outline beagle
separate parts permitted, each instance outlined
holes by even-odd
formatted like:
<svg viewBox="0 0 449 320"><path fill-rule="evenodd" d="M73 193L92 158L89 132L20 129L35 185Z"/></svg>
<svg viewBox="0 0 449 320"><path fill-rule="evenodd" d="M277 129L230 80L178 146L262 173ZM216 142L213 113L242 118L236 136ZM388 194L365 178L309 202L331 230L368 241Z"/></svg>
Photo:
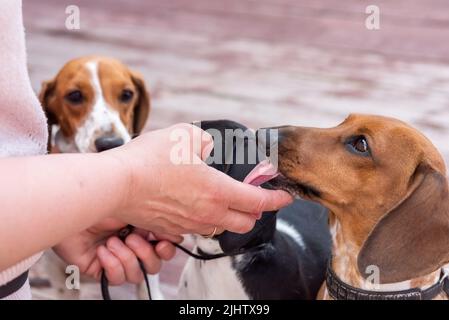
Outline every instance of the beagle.
<svg viewBox="0 0 449 320"><path fill-rule="evenodd" d="M144 81L141 75L131 70L121 62L112 58L100 56L87 56L74 59L66 63L52 80L43 82L39 95L39 99L47 116L49 133L48 148L49 153L76 153L99 152L119 146L129 141L143 130L150 111L150 97ZM65 273L57 272L63 269L57 258L51 254L47 254L45 263L55 276L62 275L56 285L65 283ZM153 295L158 299L162 298L157 275L149 277L153 288ZM79 298L78 292L73 292L73 294L66 297ZM138 296L143 297L143 288L138 288ZM52 134L55 127L57 132ZM67 289L62 285L61 290Z"/></svg>
<svg viewBox="0 0 449 320"><path fill-rule="evenodd" d="M286 126L278 128L278 167L281 175L271 181L272 186L286 190L305 199L316 201L329 209L329 222L333 243L332 260L327 273L339 280L322 287L320 298L329 299L338 299L340 294L349 299L342 291L335 296L330 290L333 284L360 296L386 298L385 292L393 298L424 298L423 290L430 291L431 299L448 299L447 265L449 261L449 197L445 163L439 152L425 136L405 123L391 118L367 115L350 115L345 121L336 127L328 129Z"/></svg>
<svg viewBox="0 0 449 320"><path fill-rule="evenodd" d="M49 138L48 147L52 152L73 153L97 152L119 146L127 142L142 131L148 116L150 108L150 99L142 76L132 71L117 59L99 56L88 56L71 60L63 66L53 80L43 82L39 97L41 103L48 118L49 132ZM58 127L57 132L52 136L53 125Z"/></svg>

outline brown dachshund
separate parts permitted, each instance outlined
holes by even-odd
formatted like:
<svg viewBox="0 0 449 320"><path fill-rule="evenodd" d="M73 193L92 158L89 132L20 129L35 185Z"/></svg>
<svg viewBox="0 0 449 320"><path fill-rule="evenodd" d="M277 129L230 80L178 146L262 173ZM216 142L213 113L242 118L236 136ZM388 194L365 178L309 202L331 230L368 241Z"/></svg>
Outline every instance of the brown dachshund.
<svg viewBox="0 0 449 320"><path fill-rule="evenodd" d="M426 289L442 280L445 264L449 263L449 199L445 165L441 155L428 139L415 129L401 121L380 116L352 115L337 127L326 129L298 127L279 127L279 169L282 177L275 179L273 184L303 198L319 202L330 210L330 227L333 239L333 257L329 270L344 283L355 288L355 295L358 289L369 292L401 291L413 288ZM378 267L378 282L368 281L370 266ZM329 293L329 283L322 287L320 299L339 298ZM442 289L430 298L448 298Z"/></svg>

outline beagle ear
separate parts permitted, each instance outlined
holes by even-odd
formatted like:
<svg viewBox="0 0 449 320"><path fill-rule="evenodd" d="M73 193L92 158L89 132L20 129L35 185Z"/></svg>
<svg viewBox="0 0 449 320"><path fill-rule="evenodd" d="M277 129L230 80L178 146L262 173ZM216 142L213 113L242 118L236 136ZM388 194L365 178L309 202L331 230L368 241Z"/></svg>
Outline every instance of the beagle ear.
<svg viewBox="0 0 449 320"><path fill-rule="evenodd" d="M48 134L47 151L50 152L51 150L52 126L58 124L58 121L54 110L52 110L51 103L50 101L52 96L53 96L56 85L56 79L52 79L54 80L45 81L42 83L40 92L38 96L40 102L45 113L47 118Z"/></svg>
<svg viewBox="0 0 449 320"><path fill-rule="evenodd" d="M132 80L138 91L138 99L134 107L133 114L133 125L132 129L133 131L133 135L137 135L140 134L145 125L147 119L149 114L150 108L150 96L145 84L143 77L138 73L132 71L131 76Z"/></svg>
<svg viewBox="0 0 449 320"><path fill-rule="evenodd" d="M366 277L367 266L375 266L379 268L380 283L393 283L408 280L431 273L449 261L449 206L448 183L445 176L426 164L420 164L411 179L411 190L403 200L380 220L371 232L363 245L358 257L358 267L361 274Z"/></svg>

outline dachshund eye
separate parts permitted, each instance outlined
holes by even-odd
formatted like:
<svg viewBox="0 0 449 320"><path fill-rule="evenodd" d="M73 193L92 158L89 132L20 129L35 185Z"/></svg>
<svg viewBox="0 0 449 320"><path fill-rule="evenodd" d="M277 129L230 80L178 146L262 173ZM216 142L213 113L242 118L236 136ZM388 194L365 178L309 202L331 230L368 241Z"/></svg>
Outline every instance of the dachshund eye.
<svg viewBox="0 0 449 320"><path fill-rule="evenodd" d="M368 144L365 138L363 137L358 137L353 143L354 148L358 151L362 153L364 153L368 151Z"/></svg>
<svg viewBox="0 0 449 320"><path fill-rule="evenodd" d="M347 146L349 150L350 151L357 154L364 156L368 156L370 155L370 151L369 146L367 140L364 136L357 136L349 139L346 143Z"/></svg>
<svg viewBox="0 0 449 320"><path fill-rule="evenodd" d="M121 94L119 98L121 102L126 103L131 101L134 95L133 91L126 89L124 89Z"/></svg>
<svg viewBox="0 0 449 320"><path fill-rule="evenodd" d="M82 91L76 90L67 94L65 97L66 100L73 104L79 104L83 102L83 96L81 92Z"/></svg>

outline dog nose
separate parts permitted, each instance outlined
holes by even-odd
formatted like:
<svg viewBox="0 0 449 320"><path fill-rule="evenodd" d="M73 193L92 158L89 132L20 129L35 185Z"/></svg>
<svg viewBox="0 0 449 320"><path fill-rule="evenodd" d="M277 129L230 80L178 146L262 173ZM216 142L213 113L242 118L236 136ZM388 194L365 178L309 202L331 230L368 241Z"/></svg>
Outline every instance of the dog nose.
<svg viewBox="0 0 449 320"><path fill-rule="evenodd" d="M120 146L124 144L124 142L123 138L119 137L111 136L104 136L97 138L95 141L95 146L98 152L100 152L114 148Z"/></svg>

